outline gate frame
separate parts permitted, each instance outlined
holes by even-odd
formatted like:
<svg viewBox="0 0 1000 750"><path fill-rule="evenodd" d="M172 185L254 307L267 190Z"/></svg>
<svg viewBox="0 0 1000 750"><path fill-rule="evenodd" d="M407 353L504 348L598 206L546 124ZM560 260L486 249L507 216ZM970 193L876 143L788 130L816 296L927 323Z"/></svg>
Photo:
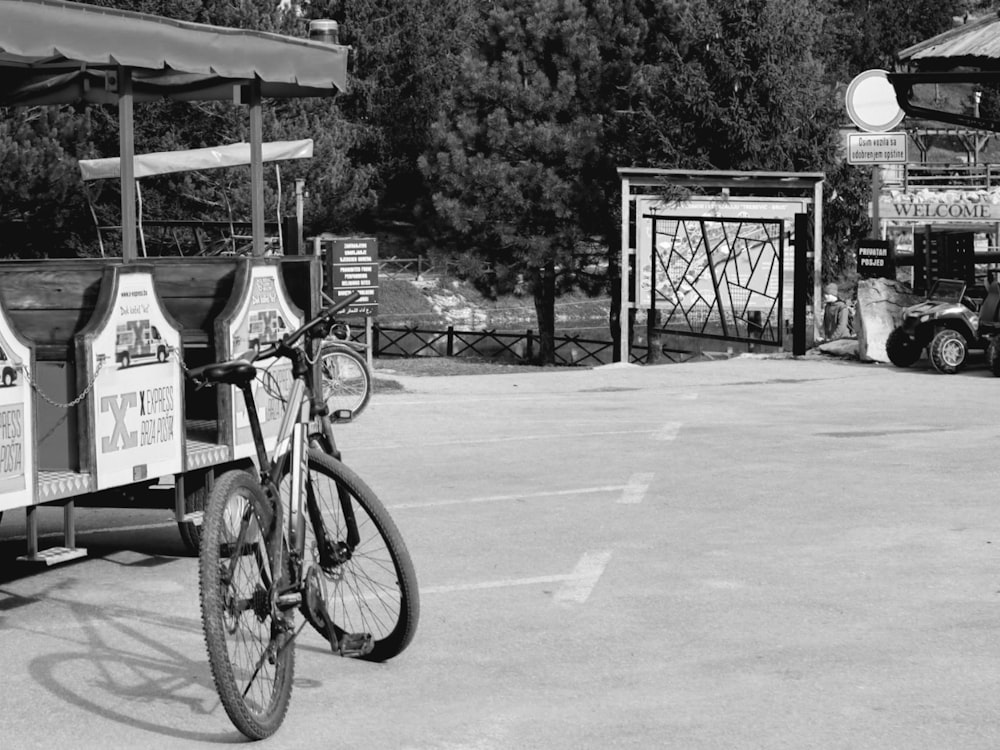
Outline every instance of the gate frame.
<svg viewBox="0 0 1000 750"><path fill-rule="evenodd" d="M620 333L618 359L623 362L630 362L630 310L636 309L636 301L631 299L633 286L630 282L630 259L636 257L637 231L636 203L639 197L649 195L669 185L698 190L694 197L712 197L745 200L791 197L800 199L813 209L813 259L812 278L814 334L818 338L822 317L822 302L820 293L822 258L822 214L824 172L783 172L694 170L629 167L617 169L621 182L621 213L620 296L619 319ZM799 280L805 278L796 264L795 291L799 296ZM796 331L792 333L796 351L805 337ZM796 259L802 256L799 242L795 249ZM793 354L804 354L804 349Z"/></svg>

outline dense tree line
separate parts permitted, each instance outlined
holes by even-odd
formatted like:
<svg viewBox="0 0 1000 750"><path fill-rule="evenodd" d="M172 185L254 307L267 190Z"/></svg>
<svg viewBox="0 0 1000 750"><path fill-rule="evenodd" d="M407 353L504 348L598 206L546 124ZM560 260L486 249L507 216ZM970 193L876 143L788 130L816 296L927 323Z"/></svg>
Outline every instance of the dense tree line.
<svg viewBox="0 0 1000 750"><path fill-rule="evenodd" d="M343 43L351 45L351 91L336 98L277 102L266 107L265 139L312 137L317 155L308 163L283 166L283 180L303 177L309 189L305 231L368 231L378 217L405 218L413 227L415 246L462 259L470 276L489 262L491 286L498 291L522 286L534 293L541 331L551 330L552 298L559 286L586 283L573 273L573 253L586 242L606 247L613 263L618 252L618 165L716 169L825 171L828 177L824 251L830 275L840 272L854 240L867 233L867 173L840 163L838 128L844 124L843 86L867 67L890 67L894 52L949 27L966 13L982 13L991 3L974 0L490 0L317 0L281 9L271 0L88 0L94 4L147 12L183 20L304 35L308 18L338 19ZM60 108L5 108L0 115L0 255L53 256L94 254L94 229L74 160L118 153L115 108L69 106ZM136 106L137 143L146 151L192 148L247 139L245 112L230 103L161 103ZM147 215L215 219L249 215L246 174L237 169L151 179L142 186ZM117 223L117 185L106 184L96 200L102 223Z"/></svg>

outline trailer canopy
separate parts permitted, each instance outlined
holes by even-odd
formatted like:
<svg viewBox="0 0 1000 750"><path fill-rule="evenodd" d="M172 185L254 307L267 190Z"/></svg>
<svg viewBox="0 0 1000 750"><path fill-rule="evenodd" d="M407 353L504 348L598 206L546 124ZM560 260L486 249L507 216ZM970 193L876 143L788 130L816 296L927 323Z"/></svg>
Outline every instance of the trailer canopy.
<svg viewBox="0 0 1000 750"><path fill-rule="evenodd" d="M0 105L56 105L79 101L119 105L122 256L127 263L137 259L133 103L164 98L183 100L228 100L249 106L253 243L255 256L264 254L263 226L262 98L329 96L346 89L348 47L268 33L182 22L157 16L56 0L0 0Z"/></svg>
<svg viewBox="0 0 1000 750"><path fill-rule="evenodd" d="M141 154L134 157L134 175L136 179L155 175L245 165L251 164L250 144L245 142L197 149ZM313 139L304 140L267 142L262 144L262 161L267 162L311 158L313 154ZM81 176L84 181L121 177L121 161L119 157L79 160Z"/></svg>
<svg viewBox="0 0 1000 750"><path fill-rule="evenodd" d="M57 104L77 101L117 103L117 69L132 69L132 94L137 101L167 98L186 100L234 99L234 88L258 80L261 96L279 98L330 95L346 89L348 47L268 33L189 23L150 15L56 0L0 0L0 104L16 105Z"/></svg>

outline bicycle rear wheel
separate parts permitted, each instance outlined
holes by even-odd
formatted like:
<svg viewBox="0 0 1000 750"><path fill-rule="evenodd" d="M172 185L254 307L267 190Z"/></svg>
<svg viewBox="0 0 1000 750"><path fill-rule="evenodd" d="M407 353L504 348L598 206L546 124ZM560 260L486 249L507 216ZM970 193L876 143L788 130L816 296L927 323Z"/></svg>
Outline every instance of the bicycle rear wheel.
<svg viewBox="0 0 1000 750"><path fill-rule="evenodd" d="M294 670L294 648L286 622L276 622L272 616L270 597L272 577L266 547L266 532L262 530L258 510L268 502L259 482L247 472L235 470L224 473L215 484L209 497L202 532L199 571L201 610L206 644L214 681L223 706L235 726L250 739L262 739L274 733L282 723L289 704Z"/></svg>
<svg viewBox="0 0 1000 750"><path fill-rule="evenodd" d="M304 566L315 565L321 570L327 593L326 602L327 612L338 638L345 635L370 634L373 642L372 651L358 658L380 662L396 656L408 646L414 635L419 615L419 596L415 570L400 532L377 496L350 468L322 451L310 449L308 465L308 482L322 517L329 539L341 552L349 547L348 529L338 487L355 516L359 538L346 560L336 565L322 566L317 536L310 519L306 519ZM290 481L287 473L280 486L283 503L288 501ZM321 625L310 618L310 622L323 636L327 635Z"/></svg>
<svg viewBox="0 0 1000 750"><path fill-rule="evenodd" d="M320 352L323 396L332 418L338 410L351 410L353 419L357 417L367 405L371 396L371 375L365 359L351 348L336 344L325 344Z"/></svg>

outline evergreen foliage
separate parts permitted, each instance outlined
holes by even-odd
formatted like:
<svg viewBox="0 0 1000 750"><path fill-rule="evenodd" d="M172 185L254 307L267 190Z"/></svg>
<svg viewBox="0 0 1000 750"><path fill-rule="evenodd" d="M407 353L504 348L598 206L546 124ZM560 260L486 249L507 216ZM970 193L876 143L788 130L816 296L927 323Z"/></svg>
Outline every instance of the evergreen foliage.
<svg viewBox="0 0 1000 750"><path fill-rule="evenodd" d="M315 0L279 4L274 0L82 0L94 4L161 15L181 20L305 35L308 18L333 18L340 23L342 43L351 45L349 93L335 98L269 102L265 108L264 138L314 138L315 159L282 165L284 213L292 212L291 184L297 176L307 180L306 232L370 230L373 218L389 216L411 219L426 244L460 260L470 275L487 279L495 291L526 287L534 294L543 336L552 326L551 298L557 286L583 283L574 273L574 252L597 243L608 250L611 272L616 273L619 235L617 166L827 172L824 265L832 279L846 266L857 238L867 235L868 172L840 161L844 85L864 68L890 67L894 52L947 28L968 13L994 12L991 0L443 0ZM95 235L75 160L118 153L117 108L82 106L0 110L0 255L33 257L95 254ZM142 152L194 148L248 139L246 109L226 102L196 103L160 102L136 105L136 140ZM148 217L222 220L249 218L249 169L236 168L143 180L144 213ZM118 223L118 186L108 181L93 187L101 224ZM268 219L274 217L275 183L267 171ZM983 107L996 107L990 90Z"/></svg>

